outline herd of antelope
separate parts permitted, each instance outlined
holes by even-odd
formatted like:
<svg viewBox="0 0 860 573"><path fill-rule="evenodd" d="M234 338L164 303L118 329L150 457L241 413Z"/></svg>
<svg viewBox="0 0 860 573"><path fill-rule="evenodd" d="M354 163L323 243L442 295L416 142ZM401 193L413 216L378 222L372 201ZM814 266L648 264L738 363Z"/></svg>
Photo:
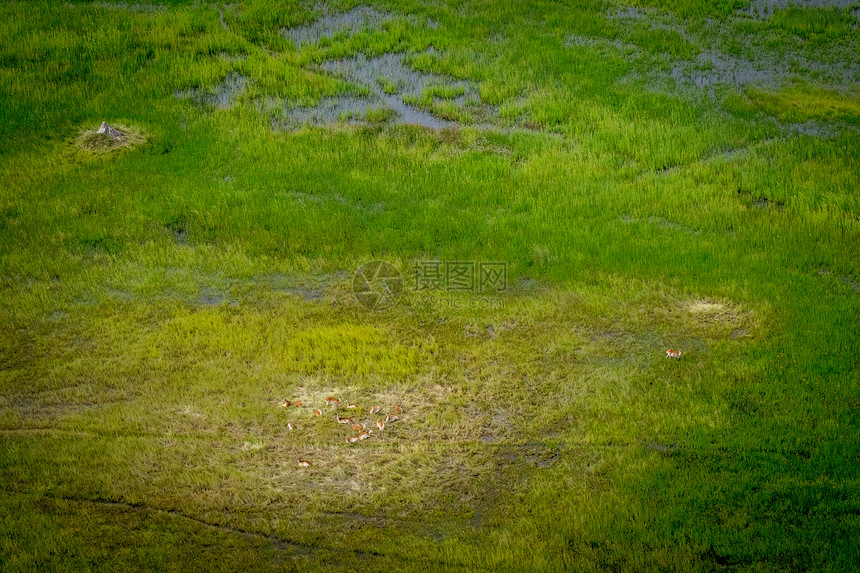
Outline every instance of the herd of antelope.
<svg viewBox="0 0 860 573"><path fill-rule="evenodd" d="M345 441L350 445L355 444L369 438L374 431L367 428L367 422L359 422L350 417L341 417L339 409L341 405L341 396L325 398L324 408L335 405L335 419L337 423L350 426L356 435L348 437ZM386 415L384 421L381 417L376 420L376 425L379 432L383 432L387 424L398 421L403 411L399 402L393 410L393 414ZM284 400L280 407L286 408L291 406L302 407L304 403L300 400L294 401ZM681 351L669 348L666 352L666 358L680 359ZM312 467L312 462L299 457L296 462L302 467ZM381 406L375 405L368 410L371 416L380 413ZM344 405L346 409L357 409L357 404L348 402ZM316 416L323 416L323 409L314 409L312 413ZM297 430L297 425L290 421L287 425L289 430Z"/></svg>
<svg viewBox="0 0 860 573"><path fill-rule="evenodd" d="M346 443L352 445L369 438L374 431L367 428L368 422L360 422L350 417L341 417L339 409L341 408L341 396L325 398L324 408L335 406L335 419L337 423L344 425L350 425L355 435L347 438ZM402 406L398 403L393 410L393 414L388 414L383 418L377 418L376 425L378 432L383 432L387 424L398 421L400 416L403 412ZM305 404L300 400L292 401L286 400L279 406L283 408L296 407L301 407ZM301 467L312 467L312 462L298 457L297 462ZM371 416L378 414L382 408L378 404L369 409ZM290 431L298 430L298 426L293 422L288 422L287 427ZM357 409L357 404L348 402L343 407L352 410ZM323 409L313 409L313 416L323 416Z"/></svg>

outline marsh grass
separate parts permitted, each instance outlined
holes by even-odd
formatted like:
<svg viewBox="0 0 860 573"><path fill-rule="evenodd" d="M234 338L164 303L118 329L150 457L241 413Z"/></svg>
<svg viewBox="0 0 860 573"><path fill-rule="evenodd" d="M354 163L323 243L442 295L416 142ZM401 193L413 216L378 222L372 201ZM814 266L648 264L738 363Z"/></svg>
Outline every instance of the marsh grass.
<svg viewBox="0 0 860 573"><path fill-rule="evenodd" d="M856 53L858 35L847 10L777 8L769 18L750 18L744 3L656 2L556 5L499 1L475 4L328 2L325 7L256 1L232 4L6 3L0 14L0 231L0 570L58 569L447 570L852 570L858 563L857 373L860 267L856 86L845 54ZM502 293L434 292L430 304L410 304L414 265L422 261L505 261L508 285ZM410 97L444 126L441 130L395 123L384 108L351 108L349 121L283 127L291 111L367 95L371 89ZM714 52L780 70L773 85L718 83L700 88L671 72ZM406 70L447 78L412 94L382 73L364 89L327 73L324 63L395 54ZM352 295L353 272L369 260L388 260L400 269L409 288L399 307L370 313ZM403 407L401 419L354 446L323 401L331 394L359 404L337 412L375 425L370 406ZM116 118L146 141L104 154L84 151L74 142L102 118ZM327 14L334 29L293 42L283 30L307 30ZM220 94L242 77L241 93L219 107ZM787 127L812 123L826 127L826 138ZM352 28L338 14L372 19ZM305 401L304 407L278 408L285 399ZM678 361L665 358L667 347L684 351Z"/></svg>

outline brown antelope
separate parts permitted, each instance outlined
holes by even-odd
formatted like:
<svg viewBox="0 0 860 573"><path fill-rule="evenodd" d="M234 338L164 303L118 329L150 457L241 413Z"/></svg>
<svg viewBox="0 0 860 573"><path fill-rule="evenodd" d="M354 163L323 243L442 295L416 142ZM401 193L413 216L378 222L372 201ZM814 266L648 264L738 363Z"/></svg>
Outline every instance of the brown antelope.
<svg viewBox="0 0 860 573"><path fill-rule="evenodd" d="M368 430L361 433L357 436L358 441L364 440L370 437L370 434L373 432L370 430Z"/></svg>
<svg viewBox="0 0 860 573"><path fill-rule="evenodd" d="M347 402L346 408L349 409L353 409L357 408L357 405L354 403Z"/></svg>
<svg viewBox="0 0 860 573"><path fill-rule="evenodd" d="M350 418L341 418L338 413L337 415L336 413L336 419L338 423L343 424L353 423L353 420Z"/></svg>
<svg viewBox="0 0 860 573"><path fill-rule="evenodd" d="M303 406L303 402L300 400L296 400L298 401L293 402L293 406L297 407L301 407Z"/></svg>
<svg viewBox="0 0 860 573"><path fill-rule="evenodd" d="M384 423L381 419L377 419L376 424L380 431L384 431L385 425L385 421Z"/></svg>
<svg viewBox="0 0 860 573"><path fill-rule="evenodd" d="M322 411L319 409L315 409L313 412L315 416L320 416L322 415Z"/></svg>
<svg viewBox="0 0 860 573"><path fill-rule="evenodd" d="M394 410L395 414L397 414L399 415L403 413L403 411L400 403L399 403L395 406Z"/></svg>
<svg viewBox="0 0 860 573"><path fill-rule="evenodd" d="M355 432L359 432L364 430L366 426L366 424L362 424L354 423L352 427Z"/></svg>
<svg viewBox="0 0 860 573"><path fill-rule="evenodd" d="M284 400L283 404L280 404L282 405L278 407L285 407L285 408L290 406L291 404L292 403L288 400Z"/></svg>
<svg viewBox="0 0 860 573"><path fill-rule="evenodd" d="M668 349L666 352L666 357L669 358L679 359L681 355L681 351L679 350Z"/></svg>
<svg viewBox="0 0 860 573"><path fill-rule="evenodd" d="M292 422L289 422L287 425L288 430L292 431L296 429L296 425Z"/></svg>
<svg viewBox="0 0 860 573"><path fill-rule="evenodd" d="M371 407L370 412L371 415L378 413L381 409L381 406L377 405Z"/></svg>
<svg viewBox="0 0 860 573"><path fill-rule="evenodd" d="M333 405L337 407L340 403L340 398L331 397L327 397L325 400L325 406Z"/></svg>
<svg viewBox="0 0 860 573"><path fill-rule="evenodd" d="M399 417L395 415L394 416L390 415L389 414L386 418L385 423L387 423L394 422L399 420Z"/></svg>
<svg viewBox="0 0 860 573"><path fill-rule="evenodd" d="M311 467L312 463L309 461L304 459L298 458L297 461L298 464L303 467Z"/></svg>
<svg viewBox="0 0 860 573"><path fill-rule="evenodd" d="M357 443L361 439L357 436L353 436L346 439L346 443L351 444Z"/></svg>

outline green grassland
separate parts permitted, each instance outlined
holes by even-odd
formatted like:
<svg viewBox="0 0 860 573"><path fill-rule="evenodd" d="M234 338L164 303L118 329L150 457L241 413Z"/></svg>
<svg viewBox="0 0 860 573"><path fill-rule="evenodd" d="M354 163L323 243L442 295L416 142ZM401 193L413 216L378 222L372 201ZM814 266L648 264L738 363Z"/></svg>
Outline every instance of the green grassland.
<svg viewBox="0 0 860 573"><path fill-rule="evenodd" d="M3 2L0 6L0 525L0 570L224 570L847 571L860 567L860 87L860 5L811 8L783 2L762 16L755 2L404 0L366 3L251 0L231 3ZM270 110L379 91L400 94L402 83L374 75L368 88L324 71L324 63L358 55L401 54L411 69L461 83L431 84L403 100L450 123L440 130L399 123L390 109L375 109L328 124L282 128ZM497 261L507 264L508 288L499 294L441 293L434 304L416 304L412 287L393 309L369 311L353 295L354 270L370 260L386 260L400 268L409 286L415 261ZM332 407L313 415L330 394L359 405L337 412L373 422L369 407L403 405L401 419L352 446ZM284 32L370 3L385 22L338 32L298 45ZM131 134L121 145L94 133L103 120ZM303 408L278 408L283 399L305 401ZM666 348L683 349L681 360L666 360Z"/></svg>

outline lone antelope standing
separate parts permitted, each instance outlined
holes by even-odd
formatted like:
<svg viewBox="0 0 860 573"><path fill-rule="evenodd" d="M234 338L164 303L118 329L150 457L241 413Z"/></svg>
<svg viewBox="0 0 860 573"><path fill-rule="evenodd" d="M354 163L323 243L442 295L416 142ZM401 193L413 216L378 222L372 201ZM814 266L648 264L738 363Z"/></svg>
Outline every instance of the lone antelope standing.
<svg viewBox="0 0 860 573"><path fill-rule="evenodd" d="M666 357L669 358L679 359L681 355L681 351L680 350L668 349L666 352Z"/></svg>
<svg viewBox="0 0 860 573"><path fill-rule="evenodd" d="M312 463L310 461L303 459L299 458L298 457L297 462L301 467L311 467Z"/></svg>

